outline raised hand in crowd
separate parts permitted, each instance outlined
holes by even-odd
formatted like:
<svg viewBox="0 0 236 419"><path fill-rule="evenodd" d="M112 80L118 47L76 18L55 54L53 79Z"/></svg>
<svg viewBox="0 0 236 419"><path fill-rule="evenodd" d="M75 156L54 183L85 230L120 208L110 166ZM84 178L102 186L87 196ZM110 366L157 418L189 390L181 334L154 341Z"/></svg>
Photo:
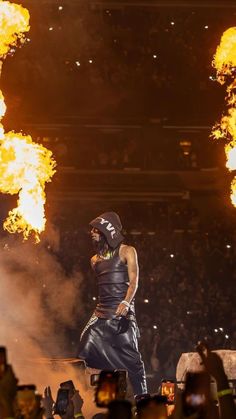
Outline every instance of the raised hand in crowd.
<svg viewBox="0 0 236 419"><path fill-rule="evenodd" d="M69 397L66 409L63 413L60 409L57 412L57 402L55 403L53 399L51 389L49 385L44 391L44 396L42 400L42 404L44 409L44 412L46 419L50 419L56 414L60 416L61 418L66 419L83 418L82 409L83 403L84 403L82 398L80 395L79 391L74 389L73 392L70 388L68 396ZM64 389L67 387L65 385ZM62 387L59 388L62 389Z"/></svg>
<svg viewBox="0 0 236 419"><path fill-rule="evenodd" d="M49 386L45 388L44 392L44 396L42 399L42 405L44 409L44 414L46 418L47 419L49 419L53 417L53 408L55 403L53 399L50 386Z"/></svg>
<svg viewBox="0 0 236 419"><path fill-rule="evenodd" d="M232 395L232 391L229 387L228 379L224 370L223 363L220 357L214 352L210 351L204 343L200 343L197 347L197 350L201 358L203 364L207 372L215 379L217 387L217 394L219 403L220 415L220 419L236 419L236 409Z"/></svg>

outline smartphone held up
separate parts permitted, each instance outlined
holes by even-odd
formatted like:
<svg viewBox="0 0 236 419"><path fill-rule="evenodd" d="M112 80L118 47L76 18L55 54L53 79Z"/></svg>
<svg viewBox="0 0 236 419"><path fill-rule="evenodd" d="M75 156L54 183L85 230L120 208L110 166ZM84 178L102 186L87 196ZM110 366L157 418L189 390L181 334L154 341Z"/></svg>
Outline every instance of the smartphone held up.
<svg viewBox="0 0 236 419"><path fill-rule="evenodd" d="M95 402L98 407L107 407L110 402L116 400L122 400L126 397L127 381L127 372L122 370L108 371L110 370L103 370L100 374L96 384L97 386L95 392Z"/></svg>
<svg viewBox="0 0 236 419"><path fill-rule="evenodd" d="M66 413L69 407L71 398L72 398L75 393L75 387L72 380L69 380L64 382L60 383L60 388L58 389L56 401L54 409L54 414L63 415Z"/></svg>

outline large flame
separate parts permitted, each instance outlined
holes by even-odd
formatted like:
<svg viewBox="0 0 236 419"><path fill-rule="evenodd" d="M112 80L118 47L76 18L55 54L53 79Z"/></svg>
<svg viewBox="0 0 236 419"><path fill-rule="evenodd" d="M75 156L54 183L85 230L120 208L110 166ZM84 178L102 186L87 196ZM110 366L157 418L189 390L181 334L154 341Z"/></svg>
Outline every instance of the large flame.
<svg viewBox="0 0 236 419"><path fill-rule="evenodd" d="M236 27L232 27L225 31L221 39L220 45L218 47L213 61L213 65L217 71L217 79L220 84L228 83L226 100L227 106L227 113L222 116L220 123L216 124L212 132L212 136L216 139L224 139L225 141L226 167L231 171L236 170ZM234 206L236 206L236 178L235 176L231 184L231 200Z"/></svg>
<svg viewBox="0 0 236 419"><path fill-rule="evenodd" d="M30 136L26 136L12 132L5 133L2 123L0 122L0 190L2 193L15 194L19 194L18 206L9 212L7 220L4 223L4 228L11 233L22 232L26 240L33 231L37 242L39 239L39 235L45 228L46 219L44 207L46 199L45 192L45 183L50 181L55 171L55 162L52 157L52 153L40 144L35 144ZM29 30L29 14L28 10L19 5L0 0L0 59L4 58L12 46L24 40L24 33ZM0 121L6 112L6 107L3 94L0 90Z"/></svg>
<svg viewBox="0 0 236 419"><path fill-rule="evenodd" d="M0 0L0 56L2 57L8 53L10 47L16 45L19 40L24 39L24 33L29 31L29 14L28 10L19 5Z"/></svg>

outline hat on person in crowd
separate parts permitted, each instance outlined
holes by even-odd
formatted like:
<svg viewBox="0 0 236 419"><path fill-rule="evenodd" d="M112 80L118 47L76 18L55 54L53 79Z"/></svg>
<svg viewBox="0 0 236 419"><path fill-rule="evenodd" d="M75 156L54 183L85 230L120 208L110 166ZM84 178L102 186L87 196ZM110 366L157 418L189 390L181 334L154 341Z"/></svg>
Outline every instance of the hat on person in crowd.
<svg viewBox="0 0 236 419"><path fill-rule="evenodd" d="M121 234L122 228L122 226L120 218L118 214L114 212L106 212L96 218L90 222L91 226L97 229L105 236L109 246L115 249L124 239L123 235Z"/></svg>

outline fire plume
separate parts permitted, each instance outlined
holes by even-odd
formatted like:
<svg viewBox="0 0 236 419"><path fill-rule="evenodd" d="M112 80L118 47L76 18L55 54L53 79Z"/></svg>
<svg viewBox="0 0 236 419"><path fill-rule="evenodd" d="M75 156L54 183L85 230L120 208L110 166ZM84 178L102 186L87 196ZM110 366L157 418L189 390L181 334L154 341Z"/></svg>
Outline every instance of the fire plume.
<svg viewBox="0 0 236 419"><path fill-rule="evenodd" d="M52 152L41 145L33 142L31 137L13 132L5 133L4 127L1 121L6 111L6 107L3 94L0 90L0 192L10 194L19 194L16 208L9 212L7 220L4 223L4 228L11 233L23 233L24 239L27 239L31 233L34 233L36 241L39 241L39 235L45 228L46 219L44 207L46 199L45 190L45 183L50 181L55 172L55 162L52 157ZM3 59L7 54L10 48L19 41L23 42L25 32L29 31L29 14L28 10L19 5L0 0L0 59Z"/></svg>
<svg viewBox="0 0 236 419"><path fill-rule="evenodd" d="M212 136L215 139L224 139L225 141L226 167L231 171L236 170L236 26L228 29L223 33L220 44L217 48L216 53L214 57L213 64L217 71L217 81L221 84L228 83L226 100L227 112L222 117L220 122L213 127ZM236 206L236 175L231 184L231 201L234 206Z"/></svg>
<svg viewBox="0 0 236 419"><path fill-rule="evenodd" d="M8 52L10 47L16 46L19 41L24 41L24 33L29 31L29 18L30 18L28 10L17 4L11 3L8 1L1 1L0 2L0 57L4 57Z"/></svg>

